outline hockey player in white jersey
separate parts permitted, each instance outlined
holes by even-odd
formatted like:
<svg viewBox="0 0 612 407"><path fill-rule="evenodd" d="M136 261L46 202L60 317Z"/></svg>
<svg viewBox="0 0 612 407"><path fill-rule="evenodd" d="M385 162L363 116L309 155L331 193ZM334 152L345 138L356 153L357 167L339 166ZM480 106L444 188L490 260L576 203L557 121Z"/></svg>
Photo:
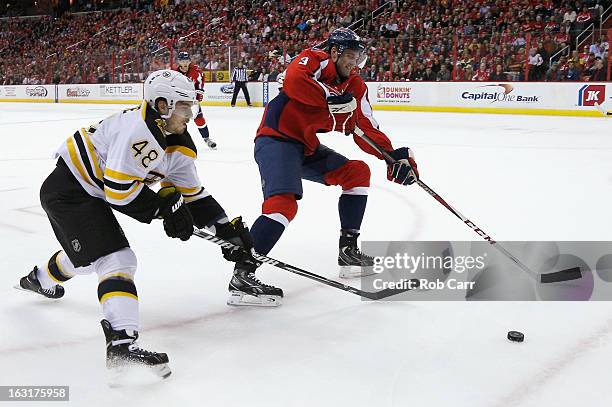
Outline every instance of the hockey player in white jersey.
<svg viewBox="0 0 612 407"><path fill-rule="evenodd" d="M18 287L54 299L64 296L63 283L78 274L96 273L99 277L98 296L104 318L101 322L106 339L107 366L111 368L128 364L148 365L163 378L170 374L167 354L142 350L136 343L139 327L138 298L134 277L137 267L136 257L113 213L112 208L147 224L156 218L162 219L166 235L186 241L192 234L194 225L200 228L206 227L218 236L236 243L250 250L252 243L249 233L239 217L229 222L222 207L202 186L195 167L196 148L186 129L198 106L194 84L181 74L170 69L151 73L144 83L144 99L139 107L118 113L88 128L82 128L62 144L57 153L57 165L40 189L41 202L62 249L21 279ZM231 261L238 261L249 254L245 251L223 249L224 257ZM161 181L161 189L156 193L148 187Z"/></svg>

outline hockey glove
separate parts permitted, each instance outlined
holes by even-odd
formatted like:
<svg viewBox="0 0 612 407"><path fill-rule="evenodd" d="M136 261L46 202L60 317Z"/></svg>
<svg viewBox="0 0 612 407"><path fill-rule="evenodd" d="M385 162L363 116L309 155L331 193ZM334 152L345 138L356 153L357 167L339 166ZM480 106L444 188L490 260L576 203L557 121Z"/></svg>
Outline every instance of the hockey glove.
<svg viewBox="0 0 612 407"><path fill-rule="evenodd" d="M406 147L402 147L388 153L396 160L394 163L387 164L387 178L391 181L404 185L409 185L417 181L419 177L419 174L412 150Z"/></svg>
<svg viewBox="0 0 612 407"><path fill-rule="evenodd" d="M161 203L158 212L158 217L162 218L165 232L169 237L178 238L184 241L188 240L192 236L194 225L194 221L191 213L185 204L182 195L177 191L175 187L165 187L158 190L158 195L161 199Z"/></svg>
<svg viewBox="0 0 612 407"><path fill-rule="evenodd" d="M357 107L357 103L351 92L348 92L341 95L334 95L327 97L328 108L331 114L332 122L332 130L340 132L346 135L351 134L355 128L357 115L354 113Z"/></svg>
<svg viewBox="0 0 612 407"><path fill-rule="evenodd" d="M347 92L340 95L332 95L327 97L328 108L332 114L345 113L352 113L357 107L357 103L351 92Z"/></svg>
<svg viewBox="0 0 612 407"><path fill-rule="evenodd" d="M253 248L253 240L248 228L240 216L225 224L217 226L215 235L241 247L241 249L231 248L222 248L222 252L225 259L231 262L237 262L252 261L256 263L255 259L252 257L251 252Z"/></svg>

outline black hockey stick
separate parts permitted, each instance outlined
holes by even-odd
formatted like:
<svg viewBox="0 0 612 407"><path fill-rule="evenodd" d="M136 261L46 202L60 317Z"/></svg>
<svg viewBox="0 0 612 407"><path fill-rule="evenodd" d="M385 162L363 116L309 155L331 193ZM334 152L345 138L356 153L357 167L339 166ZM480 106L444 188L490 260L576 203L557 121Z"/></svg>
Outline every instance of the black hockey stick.
<svg viewBox="0 0 612 407"><path fill-rule="evenodd" d="M252 254L255 259L262 262L316 281L329 286L363 297L373 300L379 300L414 289L418 288L419 284L419 279L414 279L409 280L403 285L407 288L397 289L393 289L389 288L375 292L364 291L321 276L272 258L259 254L253 251ZM241 247L214 235L204 230L195 228L193 234L210 242L226 248L242 249Z"/></svg>
<svg viewBox="0 0 612 407"><path fill-rule="evenodd" d="M531 270L523 263L487 234L480 228L445 201L441 196L419 179L415 182L424 190L458 218L476 233L514 263L531 277L537 281L544 283L552 283L573 280L582 278L580 267L576 267L554 272L543 274L538 274ZM385 151L375 142L371 139L359 128L355 128L354 133L361 138L382 155L387 163L393 163L397 161Z"/></svg>

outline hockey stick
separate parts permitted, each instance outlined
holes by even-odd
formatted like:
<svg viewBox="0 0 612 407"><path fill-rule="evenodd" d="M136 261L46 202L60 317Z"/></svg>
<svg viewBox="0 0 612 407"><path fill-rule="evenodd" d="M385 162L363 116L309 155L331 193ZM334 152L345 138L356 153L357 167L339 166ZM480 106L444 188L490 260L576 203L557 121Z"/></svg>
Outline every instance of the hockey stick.
<svg viewBox="0 0 612 407"><path fill-rule="evenodd" d="M544 283L552 283L573 280L582 278L580 267L576 267L554 272L543 274L538 274L530 269L501 245L493 239L480 228L445 201L441 196L434 191L421 180L417 179L416 183L424 190L458 218L476 233L514 263L531 277L537 281ZM385 151L375 142L371 139L359 128L355 128L354 133L361 138L382 155L387 163L393 163L397 161Z"/></svg>
<svg viewBox="0 0 612 407"><path fill-rule="evenodd" d="M598 111L604 115L605 116L612 116L612 112L605 110L599 103L595 102L595 104L594 104Z"/></svg>
<svg viewBox="0 0 612 407"><path fill-rule="evenodd" d="M404 285L408 288L396 289L389 288L375 292L369 292L358 289L307 271L283 262L257 253L253 251L252 255L257 260L270 265L313 280L332 287L363 297L373 300L379 300L414 289L419 287L419 279L410 279ZM204 230L195 228L193 234L217 245L225 248L242 249L241 247L214 235Z"/></svg>

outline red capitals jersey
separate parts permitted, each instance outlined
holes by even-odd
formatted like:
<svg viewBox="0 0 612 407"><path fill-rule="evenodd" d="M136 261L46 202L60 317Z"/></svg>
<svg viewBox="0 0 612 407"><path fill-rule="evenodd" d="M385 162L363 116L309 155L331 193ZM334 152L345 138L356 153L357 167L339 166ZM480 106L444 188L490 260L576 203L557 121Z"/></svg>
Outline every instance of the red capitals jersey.
<svg viewBox="0 0 612 407"><path fill-rule="evenodd" d="M392 144L386 135L378 129L378 124L374 118L365 83L358 74L352 73L349 78L340 84L336 83L336 68L326 52L312 49L305 49L288 66L281 92L267 105L260 125L257 131L257 136L269 136L295 140L305 145L305 155L311 155L320 143L316 134L333 131L334 123L342 123L344 118L337 114L334 121L328 107L326 97L351 91L358 104L353 114L357 116L357 126L369 137L386 150L393 150ZM366 152L381 158L380 154L355 134L354 140L359 147Z"/></svg>
<svg viewBox="0 0 612 407"><path fill-rule="evenodd" d="M193 81L195 85L195 90L204 90L204 85L205 81L204 76L200 67L194 64L190 64L186 73L180 70L179 66L173 69L183 74Z"/></svg>

